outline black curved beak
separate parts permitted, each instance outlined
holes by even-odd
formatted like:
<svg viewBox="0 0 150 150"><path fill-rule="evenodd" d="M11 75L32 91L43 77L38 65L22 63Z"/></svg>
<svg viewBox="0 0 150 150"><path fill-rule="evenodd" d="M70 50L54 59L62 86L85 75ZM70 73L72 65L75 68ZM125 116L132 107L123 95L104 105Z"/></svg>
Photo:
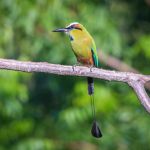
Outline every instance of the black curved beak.
<svg viewBox="0 0 150 150"><path fill-rule="evenodd" d="M60 29L56 29L51 32L68 32L68 29L66 28L58 28Z"/></svg>

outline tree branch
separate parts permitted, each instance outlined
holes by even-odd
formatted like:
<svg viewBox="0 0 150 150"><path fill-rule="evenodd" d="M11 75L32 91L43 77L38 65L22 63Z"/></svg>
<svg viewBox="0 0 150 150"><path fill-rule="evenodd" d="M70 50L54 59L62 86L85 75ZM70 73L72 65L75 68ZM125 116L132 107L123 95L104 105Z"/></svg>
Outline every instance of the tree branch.
<svg viewBox="0 0 150 150"><path fill-rule="evenodd" d="M150 103L150 99L145 90L144 87L143 83L139 82L131 82L128 84L130 84L136 93L138 97L141 101L142 104L146 109L147 110L149 111Z"/></svg>
<svg viewBox="0 0 150 150"><path fill-rule="evenodd" d="M131 72L140 74L140 72L134 68L130 66L124 62L123 62L120 60L116 58L105 53L101 50L99 50L99 51L98 55L99 53L100 62L104 63L105 65L115 69L119 71L127 72ZM147 88L150 92L150 82L145 84L146 90Z"/></svg>
<svg viewBox="0 0 150 150"><path fill-rule="evenodd" d="M30 62L20 61L5 59L0 59L0 69L10 70L26 72L41 72L45 73L61 75L86 76L97 78L110 81L116 81L128 83L134 90L142 104L149 113L150 113L150 99L146 92L144 88L144 84L149 81L150 81L150 75L145 75L133 73L125 72L113 71L96 68L92 68L92 71L90 71L90 68L82 66L76 66L74 71L72 67L72 66L61 65L55 64L51 64L44 62Z"/></svg>
<svg viewBox="0 0 150 150"><path fill-rule="evenodd" d="M113 68L120 71L127 72L127 71L130 72L139 73L139 71L138 71L127 64L123 62L117 58L114 57L105 53L101 50L99 50L99 54L98 52L99 56L100 62L103 62L105 65Z"/></svg>

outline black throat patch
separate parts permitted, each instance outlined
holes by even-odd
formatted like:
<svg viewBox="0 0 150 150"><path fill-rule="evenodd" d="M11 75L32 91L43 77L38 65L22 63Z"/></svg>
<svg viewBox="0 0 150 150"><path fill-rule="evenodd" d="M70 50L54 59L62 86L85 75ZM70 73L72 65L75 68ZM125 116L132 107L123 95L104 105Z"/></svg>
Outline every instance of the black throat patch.
<svg viewBox="0 0 150 150"><path fill-rule="evenodd" d="M70 34L69 37L70 41L73 41L74 40L72 36Z"/></svg>

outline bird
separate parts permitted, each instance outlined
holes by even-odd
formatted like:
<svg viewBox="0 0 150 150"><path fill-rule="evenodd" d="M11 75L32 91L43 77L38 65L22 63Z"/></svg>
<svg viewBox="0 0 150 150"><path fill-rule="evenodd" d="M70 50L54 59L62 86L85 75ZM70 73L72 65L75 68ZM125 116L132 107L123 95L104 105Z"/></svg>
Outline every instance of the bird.
<svg viewBox="0 0 150 150"><path fill-rule="evenodd" d="M98 58L96 46L94 40L90 34L83 25L77 22L72 22L74 23L71 23L67 26L64 28L59 28L52 31L55 32L62 32L66 33L69 37L71 44L73 52L75 55L78 63L91 68L92 67L98 67L99 63ZM102 133L98 124L96 120L95 114L95 110L94 93L94 81L92 77L87 77L88 89L88 94L90 95L91 103L93 118L93 122L91 132L94 137L98 138L102 137Z"/></svg>

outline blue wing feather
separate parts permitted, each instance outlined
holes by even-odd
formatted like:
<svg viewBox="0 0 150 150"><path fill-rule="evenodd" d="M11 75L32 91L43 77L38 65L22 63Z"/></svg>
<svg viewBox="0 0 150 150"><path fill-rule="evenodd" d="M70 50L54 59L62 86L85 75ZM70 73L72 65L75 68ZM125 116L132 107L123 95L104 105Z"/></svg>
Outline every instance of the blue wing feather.
<svg viewBox="0 0 150 150"><path fill-rule="evenodd" d="M93 61L94 62L94 66L97 67L99 66L99 62L97 56L95 54L93 49L91 47Z"/></svg>

